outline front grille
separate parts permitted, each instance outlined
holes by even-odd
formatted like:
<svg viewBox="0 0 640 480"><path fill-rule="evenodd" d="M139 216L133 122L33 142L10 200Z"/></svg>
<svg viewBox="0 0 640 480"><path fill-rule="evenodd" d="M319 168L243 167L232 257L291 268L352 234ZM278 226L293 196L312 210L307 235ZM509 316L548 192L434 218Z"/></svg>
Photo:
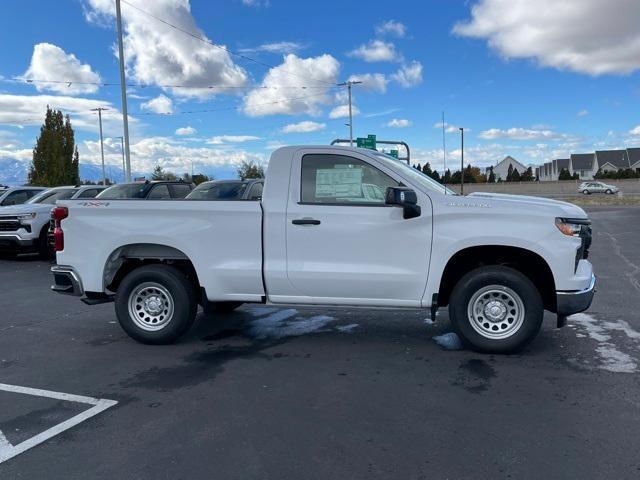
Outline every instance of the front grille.
<svg viewBox="0 0 640 480"><path fill-rule="evenodd" d="M591 245L592 241L592 229L590 225L582 225L580 233L581 244L577 251L576 256L575 263L575 267L576 271L580 259L587 259L589 255L589 249Z"/></svg>
<svg viewBox="0 0 640 480"><path fill-rule="evenodd" d="M0 232L10 232L17 231L21 226L19 222L17 221L9 221L11 222L4 221L0 221Z"/></svg>

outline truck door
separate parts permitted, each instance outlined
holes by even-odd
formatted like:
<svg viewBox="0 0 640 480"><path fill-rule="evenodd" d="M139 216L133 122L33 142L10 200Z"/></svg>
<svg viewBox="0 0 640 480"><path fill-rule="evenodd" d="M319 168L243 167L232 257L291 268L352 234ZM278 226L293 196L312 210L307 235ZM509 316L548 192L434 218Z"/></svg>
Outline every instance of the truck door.
<svg viewBox="0 0 640 480"><path fill-rule="evenodd" d="M401 182L393 173L367 156L345 150L345 154L336 154L335 150L331 153L299 153L292 163L292 179L286 216L287 277L295 294L285 301L308 303L403 306L419 306L427 278L431 245L431 205L427 196L417 191L422 211L421 217L405 220L402 208L385 205L385 192L387 187L400 186Z"/></svg>

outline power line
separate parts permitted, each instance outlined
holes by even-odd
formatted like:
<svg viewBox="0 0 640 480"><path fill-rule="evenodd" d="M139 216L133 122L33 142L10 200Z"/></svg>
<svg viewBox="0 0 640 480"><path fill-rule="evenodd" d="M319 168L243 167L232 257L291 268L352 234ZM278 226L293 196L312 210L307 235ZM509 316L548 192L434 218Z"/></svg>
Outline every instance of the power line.
<svg viewBox="0 0 640 480"><path fill-rule="evenodd" d="M270 69L273 68L277 68L275 66L252 58L246 55L235 52L225 47L218 45L207 39L201 36L177 26L165 20L154 15L149 12L138 7L125 0L121 0L121 2L156 20L189 36L195 39L227 52L229 54L257 64ZM308 78L292 72L281 70L282 72L292 76L303 78ZM334 83L325 81L324 80L314 79L314 80L327 85L335 85Z"/></svg>
<svg viewBox="0 0 640 480"><path fill-rule="evenodd" d="M324 89L337 87L335 85L329 86L309 86L305 85L293 86L227 86L205 85L180 85L158 84L126 83L126 87L143 88L162 88L185 89L209 89L213 90L220 89L248 90L261 89L271 89L275 90L288 89L315 89L320 88ZM35 84L39 83L44 84L61 84L70 87L73 85L87 85L105 87L118 86L122 85L118 82L91 82L68 80L58 80L28 79L15 77L10 79L2 79L6 82L16 83Z"/></svg>

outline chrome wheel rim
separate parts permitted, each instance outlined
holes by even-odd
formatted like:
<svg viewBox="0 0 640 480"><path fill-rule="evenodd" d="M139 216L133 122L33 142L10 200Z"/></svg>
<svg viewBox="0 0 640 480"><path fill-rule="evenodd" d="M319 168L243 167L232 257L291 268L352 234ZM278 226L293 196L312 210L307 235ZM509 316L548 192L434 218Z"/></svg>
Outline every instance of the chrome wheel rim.
<svg viewBox="0 0 640 480"><path fill-rule="evenodd" d="M473 295L468 304L468 318L474 330L484 337L491 339L505 339L515 334L521 327L524 322L525 310L522 300L518 294L510 288L499 285L490 285L482 288Z"/></svg>
<svg viewBox="0 0 640 480"><path fill-rule="evenodd" d="M162 329L171 321L174 311L174 302L173 298L167 289L163 286L154 282L146 282L136 287L131 293L128 300L128 308L130 317L136 325L138 327L146 331L157 331Z"/></svg>

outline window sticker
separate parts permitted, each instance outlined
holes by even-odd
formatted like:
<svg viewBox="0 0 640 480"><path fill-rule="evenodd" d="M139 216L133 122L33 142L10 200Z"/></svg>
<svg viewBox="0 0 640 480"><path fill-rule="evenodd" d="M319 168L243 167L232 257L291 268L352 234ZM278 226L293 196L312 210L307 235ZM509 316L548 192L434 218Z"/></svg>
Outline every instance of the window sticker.
<svg viewBox="0 0 640 480"><path fill-rule="evenodd" d="M352 198L361 199L363 196L362 180L363 176L363 169L358 166L353 168L344 168L318 169L316 172L316 198L326 198L328 197L350 199Z"/></svg>

